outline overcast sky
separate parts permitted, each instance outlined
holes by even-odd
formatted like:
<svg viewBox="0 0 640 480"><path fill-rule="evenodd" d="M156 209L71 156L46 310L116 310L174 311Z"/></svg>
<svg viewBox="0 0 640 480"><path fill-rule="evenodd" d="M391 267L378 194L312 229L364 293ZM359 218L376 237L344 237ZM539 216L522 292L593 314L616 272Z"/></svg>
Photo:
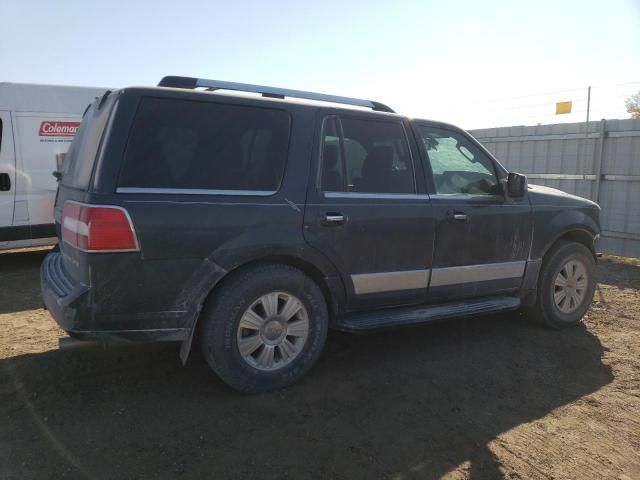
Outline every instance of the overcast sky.
<svg viewBox="0 0 640 480"><path fill-rule="evenodd" d="M640 89L640 0L554 0L414 1L369 0L361 2L335 1L179 1L0 0L2 45L0 49L0 81L101 86L155 85L163 75L186 75L307 90L379 100L408 115L449 121L467 128L475 127L585 120L587 85L593 85L592 118L625 118L624 98ZM574 100L573 115L553 116L555 101Z"/></svg>

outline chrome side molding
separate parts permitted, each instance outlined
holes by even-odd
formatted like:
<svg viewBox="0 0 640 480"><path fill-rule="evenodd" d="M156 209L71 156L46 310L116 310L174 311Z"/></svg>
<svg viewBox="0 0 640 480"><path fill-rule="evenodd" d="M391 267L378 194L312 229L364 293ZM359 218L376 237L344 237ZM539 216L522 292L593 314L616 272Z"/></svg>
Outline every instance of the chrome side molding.
<svg viewBox="0 0 640 480"><path fill-rule="evenodd" d="M211 189L192 189L170 188L158 188L136 187L118 187L115 193L136 194L157 194L180 195L215 195L238 196L269 196L274 195L277 191L249 190L233 190Z"/></svg>
<svg viewBox="0 0 640 480"><path fill-rule="evenodd" d="M358 274L351 276L354 286L354 290L357 295L392 291L418 289L422 289L427 287L429 278L429 270L415 270L411 271L402 271Z"/></svg>
<svg viewBox="0 0 640 480"><path fill-rule="evenodd" d="M384 272L357 274L351 275L355 293L359 295L403 290L422 289L429 287L437 287L505 279L520 278L524 273L527 261L516 261L510 262L482 264L419 270Z"/></svg>
<svg viewBox="0 0 640 480"><path fill-rule="evenodd" d="M443 268L437 268L432 270L430 286L432 287L452 285L504 279L523 277L526 261L514 261L516 262L493 263L487 264L471 265Z"/></svg>

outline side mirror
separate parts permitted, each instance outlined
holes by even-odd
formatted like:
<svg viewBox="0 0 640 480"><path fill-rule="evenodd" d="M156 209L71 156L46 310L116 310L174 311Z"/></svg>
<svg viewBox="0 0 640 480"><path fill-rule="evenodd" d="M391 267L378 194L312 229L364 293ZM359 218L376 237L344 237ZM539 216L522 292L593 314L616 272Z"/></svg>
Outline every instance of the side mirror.
<svg viewBox="0 0 640 480"><path fill-rule="evenodd" d="M509 172L507 180L507 189L509 197L514 198L519 198L524 196L526 192L527 188L527 179L525 175L519 173Z"/></svg>

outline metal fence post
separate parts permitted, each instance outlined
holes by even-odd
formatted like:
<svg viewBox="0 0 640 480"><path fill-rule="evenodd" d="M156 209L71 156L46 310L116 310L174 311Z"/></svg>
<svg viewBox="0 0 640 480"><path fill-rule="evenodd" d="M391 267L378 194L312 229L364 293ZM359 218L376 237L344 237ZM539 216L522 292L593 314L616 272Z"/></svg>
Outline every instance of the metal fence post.
<svg viewBox="0 0 640 480"><path fill-rule="evenodd" d="M606 128L606 119L601 119L600 124L599 141L598 146L595 157L594 171L595 175L595 179L593 195L593 200L597 203L599 203L600 189L600 185L602 177L602 164L604 149L604 143L607 135Z"/></svg>

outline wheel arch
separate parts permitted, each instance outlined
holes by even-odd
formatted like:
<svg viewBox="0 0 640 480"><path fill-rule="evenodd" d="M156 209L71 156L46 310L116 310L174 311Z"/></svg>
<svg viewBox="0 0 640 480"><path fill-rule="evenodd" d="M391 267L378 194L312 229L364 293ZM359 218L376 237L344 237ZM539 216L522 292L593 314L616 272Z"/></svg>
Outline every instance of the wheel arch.
<svg viewBox="0 0 640 480"><path fill-rule="evenodd" d="M596 237L593 233L579 228L568 230L560 235L547 246L541 258L537 260L539 267L537 272L536 289L534 293L527 298L527 302L523 303L530 315L555 329L563 328L571 324L563 324L561 320L554 319L553 314L548 312L547 297L540 298L541 292L549 292L548 286L553 284L556 273L549 277L550 268L555 268L554 263L561 268L567 257L558 257L557 254L564 249L574 247L580 245L592 253L593 261L592 267L595 267L596 256L593 244ZM589 304L596 284L594 270L588 288L591 292L589 298ZM587 305L580 315L572 325L578 322L586 312Z"/></svg>
<svg viewBox="0 0 640 480"><path fill-rule="evenodd" d="M319 267L309 260L290 254L272 254L246 260L225 271L223 275L211 284L202 297L199 310L188 327L180 352L180 357L183 363L186 363L190 352L193 339L199 335L201 313L206 302L234 276L246 270L260 265L271 264L289 265L300 270L312 279L319 287L327 305L330 325L334 322L336 318L344 308L345 302L345 287L339 275L331 275L322 271Z"/></svg>
<svg viewBox="0 0 640 480"><path fill-rule="evenodd" d="M339 276L333 277L326 275L321 269L311 262L307 260L293 255L281 254L274 254L246 261L236 266L232 269L212 287L207 297L214 293L216 289L219 289L230 276L259 265L270 264L281 264L290 266L299 269L313 280L319 287L326 301L331 320L340 312L343 307L344 287L342 284L343 292L340 292L333 278L340 280Z"/></svg>
<svg viewBox="0 0 640 480"><path fill-rule="evenodd" d="M520 294L522 302L524 306L530 306L535 303L538 295L540 276L544 262L551 250L561 242L565 241L579 243L585 246L592 253L594 260L597 258L594 243L597 235L585 228L579 227L573 227L564 230L556 236L544 247L539 256L529 259Z"/></svg>
<svg viewBox="0 0 640 480"><path fill-rule="evenodd" d="M594 257L595 260L596 256L596 253L594 244L597 236L588 229L575 227L566 230L555 237L554 240L547 244L542 253L541 258L543 259L551 249L561 241L568 241L582 244L587 247Z"/></svg>

